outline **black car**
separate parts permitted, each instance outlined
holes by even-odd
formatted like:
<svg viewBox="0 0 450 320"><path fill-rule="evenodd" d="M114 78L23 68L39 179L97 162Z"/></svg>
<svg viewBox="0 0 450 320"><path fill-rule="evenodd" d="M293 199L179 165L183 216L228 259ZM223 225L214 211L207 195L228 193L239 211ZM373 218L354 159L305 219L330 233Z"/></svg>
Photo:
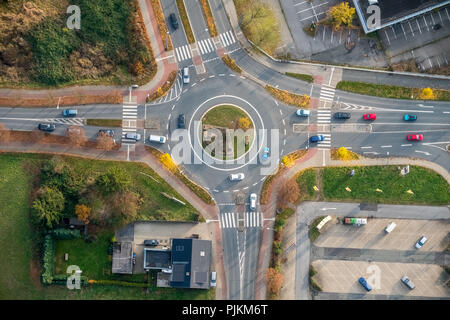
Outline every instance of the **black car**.
<svg viewBox="0 0 450 320"><path fill-rule="evenodd" d="M334 118L337 119L349 119L351 118L351 114L346 112L338 112L334 114Z"/></svg>
<svg viewBox="0 0 450 320"><path fill-rule="evenodd" d="M103 133L105 133L107 136L114 137L114 131L110 129L100 129L98 133L98 134Z"/></svg>
<svg viewBox="0 0 450 320"><path fill-rule="evenodd" d="M441 27L441 25L439 24L435 24L433 27L434 30L439 30Z"/></svg>
<svg viewBox="0 0 450 320"><path fill-rule="evenodd" d="M178 128L183 129L185 128L185 116L184 114L180 114L178 118Z"/></svg>
<svg viewBox="0 0 450 320"><path fill-rule="evenodd" d="M144 245L147 246L156 246L160 243L157 240L153 239L151 240L144 240Z"/></svg>
<svg viewBox="0 0 450 320"><path fill-rule="evenodd" d="M48 124L40 123L38 126L39 130L50 132L54 131L55 129L55 125L53 124Z"/></svg>
<svg viewBox="0 0 450 320"><path fill-rule="evenodd" d="M175 14L173 13L171 13L169 17L170 21L170 22L172 26L175 30L178 29L178 22Z"/></svg>

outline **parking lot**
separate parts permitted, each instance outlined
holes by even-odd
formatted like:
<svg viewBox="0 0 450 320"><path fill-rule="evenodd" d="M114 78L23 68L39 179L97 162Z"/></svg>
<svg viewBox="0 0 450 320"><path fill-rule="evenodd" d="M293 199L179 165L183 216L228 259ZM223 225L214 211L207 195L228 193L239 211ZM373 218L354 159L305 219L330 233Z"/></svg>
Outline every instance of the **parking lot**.
<svg viewBox="0 0 450 320"><path fill-rule="evenodd" d="M416 50L428 44L433 43L440 39L444 39L450 35L450 9L448 6L442 8L435 12L434 10L424 14L402 22L390 26L378 31L378 33L389 57L394 57L406 52L411 54L411 56L418 64L420 69L424 70L443 65L447 65L450 60L450 54L448 48L444 49L439 46L433 46L435 49L424 54Z"/></svg>
<svg viewBox="0 0 450 320"><path fill-rule="evenodd" d="M345 225L335 220L328 222L331 223L315 242L316 246L324 247L343 248L378 249L383 250L416 250L414 246L418 239L423 235L427 237L427 241L420 251L427 251L442 252L450 243L450 220L444 220L439 221L419 220L397 219L371 219L369 218L366 225L360 227L349 225ZM388 235L384 230L390 222L395 222L397 227Z"/></svg>
<svg viewBox="0 0 450 320"><path fill-rule="evenodd" d="M372 295L377 294L391 296L408 296L435 297L450 298L450 291L446 284L450 277L439 265L425 264L401 263L374 262L333 260L315 260L312 265L318 273L313 276L313 279L321 288L323 292L367 294ZM372 285L372 290L368 293L357 280L362 276ZM405 275L414 283L415 289L411 290L400 280ZM378 274L378 281L374 279L376 278L374 274Z"/></svg>

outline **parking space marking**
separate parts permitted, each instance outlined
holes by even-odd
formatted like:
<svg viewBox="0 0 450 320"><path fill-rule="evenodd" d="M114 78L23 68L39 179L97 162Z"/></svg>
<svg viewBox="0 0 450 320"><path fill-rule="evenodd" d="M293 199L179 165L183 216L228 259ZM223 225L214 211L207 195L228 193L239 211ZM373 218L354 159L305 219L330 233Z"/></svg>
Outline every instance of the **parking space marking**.
<svg viewBox="0 0 450 320"><path fill-rule="evenodd" d="M405 31L402 23L400 23L401 27L403 31L403 33L405 37L405 39L407 39L406 32Z"/></svg>
<svg viewBox="0 0 450 320"><path fill-rule="evenodd" d="M300 4L306 3L309 1L305 1L301 2L293 5L295 6L302 5Z"/></svg>
<svg viewBox="0 0 450 320"><path fill-rule="evenodd" d="M427 31L429 31L429 28L425 18L425 16L422 16L423 19L425 23L426 28L427 26Z"/></svg>
<svg viewBox="0 0 450 320"><path fill-rule="evenodd" d="M447 8L445 8L446 13L449 20L450 22L450 16L447 10Z"/></svg>
<svg viewBox="0 0 450 320"><path fill-rule="evenodd" d="M324 30L323 37L322 41L324 41L325 37L325 32L326 30L324 26Z"/></svg>
<svg viewBox="0 0 450 320"><path fill-rule="evenodd" d="M410 27L410 29L412 33L413 37L415 36L411 25L409 21L408 22L408 23Z"/></svg>
<svg viewBox="0 0 450 320"><path fill-rule="evenodd" d="M422 33L418 20L419 19L415 19L416 22L418 26L420 33Z"/></svg>
<svg viewBox="0 0 450 320"><path fill-rule="evenodd" d="M443 25L444 23L441 16L440 11L438 11L439 16L442 23Z"/></svg>
<svg viewBox="0 0 450 320"><path fill-rule="evenodd" d="M437 23L435 21L432 13L430 13L431 19L432 17L433 25Z"/></svg>
<svg viewBox="0 0 450 320"><path fill-rule="evenodd" d="M390 41L389 37L385 28L384 32L385 30L385 34L388 41L389 45L391 44Z"/></svg>

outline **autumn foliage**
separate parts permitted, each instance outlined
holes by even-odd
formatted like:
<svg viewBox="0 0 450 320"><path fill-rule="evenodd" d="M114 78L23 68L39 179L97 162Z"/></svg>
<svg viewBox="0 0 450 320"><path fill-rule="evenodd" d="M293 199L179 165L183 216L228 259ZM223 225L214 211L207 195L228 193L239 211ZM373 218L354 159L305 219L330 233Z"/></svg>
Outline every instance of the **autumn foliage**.
<svg viewBox="0 0 450 320"><path fill-rule="evenodd" d="M283 208L287 207L289 203L294 203L298 198L300 194L300 191L297 182L293 179L289 179L291 180L281 182L281 187L278 193L278 203L279 207Z"/></svg>
<svg viewBox="0 0 450 320"><path fill-rule="evenodd" d="M105 133L104 132L100 132L98 135L97 140L97 149L102 149L108 151L112 150L113 149L115 144L114 139Z"/></svg>
<svg viewBox="0 0 450 320"><path fill-rule="evenodd" d="M268 268L265 275L265 279L269 295L277 297L281 289L283 282L283 275L274 268Z"/></svg>
<svg viewBox="0 0 450 320"><path fill-rule="evenodd" d="M79 205L76 205L75 208L75 214L77 215L78 219L86 223L87 225L89 222L89 218L91 214L91 208L90 208L83 204Z"/></svg>
<svg viewBox="0 0 450 320"><path fill-rule="evenodd" d="M424 88L421 93L420 98L426 100L431 100L435 99L434 93L432 89L430 88Z"/></svg>
<svg viewBox="0 0 450 320"><path fill-rule="evenodd" d="M201 5L205 16L208 27L209 32L211 37L215 37L218 36L217 28L216 28L213 16L209 5L208 0L200 0Z"/></svg>
<svg viewBox="0 0 450 320"><path fill-rule="evenodd" d="M66 130L66 135L69 139L71 145L75 146L79 146L84 145L87 140L84 129L80 127L76 126L72 126Z"/></svg>
<svg viewBox="0 0 450 320"><path fill-rule="evenodd" d="M359 158L357 154L349 150L344 147L340 147L336 152L336 159L339 160L349 161L350 160L358 160Z"/></svg>
<svg viewBox="0 0 450 320"><path fill-rule="evenodd" d="M176 164L177 163L174 163L169 153L165 153L160 156L160 160L163 165L170 171L174 173L176 172L178 168Z"/></svg>
<svg viewBox="0 0 450 320"><path fill-rule="evenodd" d="M266 89L272 96L281 101L287 104L303 108L309 108L310 101L310 97L307 95L302 95L296 94L267 85L266 84Z"/></svg>
<svg viewBox="0 0 450 320"><path fill-rule="evenodd" d="M355 16L355 8L350 7L348 2L342 2L330 8L329 12L332 18L332 23L336 30L340 28L342 24L343 25L350 27L352 26L352 22Z"/></svg>

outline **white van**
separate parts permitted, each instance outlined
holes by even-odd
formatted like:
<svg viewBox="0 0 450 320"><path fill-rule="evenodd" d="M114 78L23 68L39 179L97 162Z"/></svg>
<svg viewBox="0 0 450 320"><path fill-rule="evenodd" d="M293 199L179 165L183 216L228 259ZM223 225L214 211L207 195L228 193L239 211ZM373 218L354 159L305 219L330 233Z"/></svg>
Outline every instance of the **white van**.
<svg viewBox="0 0 450 320"><path fill-rule="evenodd" d="M385 228L385 232L388 233L392 232L395 229L396 225L394 222L392 222Z"/></svg>
<svg viewBox="0 0 450 320"><path fill-rule="evenodd" d="M186 67L184 68L183 69L183 82L184 84L188 84L190 81L189 73L189 69L190 68Z"/></svg>
<svg viewBox="0 0 450 320"><path fill-rule="evenodd" d="M211 273L211 279L210 286L212 287L216 287L216 272L214 271L212 272Z"/></svg>
<svg viewBox="0 0 450 320"><path fill-rule="evenodd" d="M162 144L166 142L166 137L162 136L152 135L150 135L149 140L151 142L155 142L160 143Z"/></svg>

